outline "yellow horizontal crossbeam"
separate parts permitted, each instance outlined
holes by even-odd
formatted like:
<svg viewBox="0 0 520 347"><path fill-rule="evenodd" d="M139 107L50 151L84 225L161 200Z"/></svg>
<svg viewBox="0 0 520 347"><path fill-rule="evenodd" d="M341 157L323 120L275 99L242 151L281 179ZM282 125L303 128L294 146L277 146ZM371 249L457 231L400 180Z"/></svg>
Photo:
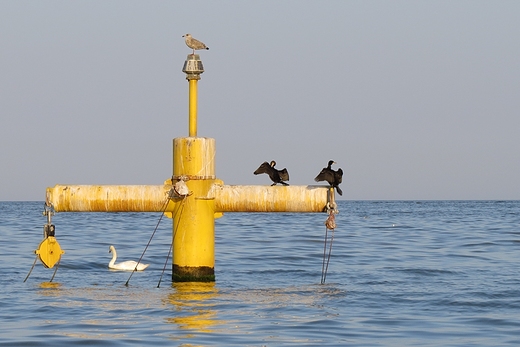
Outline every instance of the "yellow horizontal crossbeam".
<svg viewBox="0 0 520 347"><path fill-rule="evenodd" d="M55 185L57 186L47 188L46 203L51 204L56 212L157 212L162 211L171 186L163 185Z"/></svg>
<svg viewBox="0 0 520 347"><path fill-rule="evenodd" d="M58 185L47 188L47 204L51 204L56 212L174 212L174 204L169 204L166 210L164 205L167 200L171 185ZM206 196L189 196L195 199L215 199L215 212L323 212L328 201L328 186L251 186L229 185L214 183ZM188 187L191 181L187 181Z"/></svg>
<svg viewBox="0 0 520 347"><path fill-rule="evenodd" d="M215 208L217 212L323 212L328 200L328 186L278 186L228 185L214 184L209 193L210 197L215 197Z"/></svg>

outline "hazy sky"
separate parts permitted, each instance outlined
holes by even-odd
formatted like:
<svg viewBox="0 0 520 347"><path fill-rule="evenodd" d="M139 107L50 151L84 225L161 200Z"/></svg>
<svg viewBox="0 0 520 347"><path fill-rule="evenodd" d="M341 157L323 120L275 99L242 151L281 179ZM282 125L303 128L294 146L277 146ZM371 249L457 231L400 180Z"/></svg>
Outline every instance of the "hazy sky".
<svg viewBox="0 0 520 347"><path fill-rule="evenodd" d="M520 199L520 1L136 1L0 1L0 200L44 200L46 187L61 184L161 184L172 175L172 138L188 136L188 85L181 67L190 51L181 36L188 32L211 48L200 53L205 70L199 83L198 136L216 138L216 175L227 184L271 184L267 175L253 176L253 171L264 161L276 160L279 168L287 167L292 185L314 184L313 179L331 158L344 170L343 199Z"/></svg>

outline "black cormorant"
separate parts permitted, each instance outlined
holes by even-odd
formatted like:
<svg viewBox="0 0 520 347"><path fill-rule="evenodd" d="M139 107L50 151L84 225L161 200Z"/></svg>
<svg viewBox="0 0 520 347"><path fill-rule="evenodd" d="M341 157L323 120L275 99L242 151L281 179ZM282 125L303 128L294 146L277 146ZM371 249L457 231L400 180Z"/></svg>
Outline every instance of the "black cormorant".
<svg viewBox="0 0 520 347"><path fill-rule="evenodd" d="M268 174L270 178L274 183L270 186L274 186L278 183L288 186L289 184L285 182L289 180L289 175L287 169L285 168L281 170L277 170L274 166L276 165L276 161L271 161L270 164L267 162L262 163L259 167L254 173L256 175L264 173Z"/></svg>
<svg viewBox="0 0 520 347"><path fill-rule="evenodd" d="M342 191L339 187L339 185L342 181L342 177L343 173L342 169L340 168L336 171L334 171L331 167L331 165L336 163L332 160L330 160L327 167L322 169L320 173L316 176L315 181L317 182L322 181L326 181L333 187L335 187L339 195L342 195Z"/></svg>

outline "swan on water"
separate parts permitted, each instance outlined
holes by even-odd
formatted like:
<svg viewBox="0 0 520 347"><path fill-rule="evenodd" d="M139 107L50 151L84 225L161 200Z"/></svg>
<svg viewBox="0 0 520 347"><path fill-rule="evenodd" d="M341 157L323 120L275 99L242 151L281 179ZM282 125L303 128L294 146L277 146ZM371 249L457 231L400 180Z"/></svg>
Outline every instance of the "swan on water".
<svg viewBox="0 0 520 347"><path fill-rule="evenodd" d="M149 265L150 264L145 264L139 263L139 264L135 261L126 261L116 264L115 263L117 256L116 250L114 246L110 244L109 250L109 254L111 251L112 255L112 258L108 265L109 270L110 269L119 270L132 271L135 269L138 271L142 271L146 269Z"/></svg>

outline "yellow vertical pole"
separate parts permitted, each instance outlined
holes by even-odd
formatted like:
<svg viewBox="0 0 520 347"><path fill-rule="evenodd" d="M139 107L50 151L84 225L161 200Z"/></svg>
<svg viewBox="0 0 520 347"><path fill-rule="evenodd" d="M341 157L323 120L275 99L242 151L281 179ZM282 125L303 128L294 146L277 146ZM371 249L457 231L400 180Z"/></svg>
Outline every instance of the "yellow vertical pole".
<svg viewBox="0 0 520 347"><path fill-rule="evenodd" d="M189 83L189 138L176 138L173 142L173 172L172 183L181 180L185 182L190 193L184 196L179 203L179 207L173 215L173 255L172 278L173 282L201 282L214 281L215 248L214 225L215 206L214 199L207 198L210 189L215 180L215 143L214 139L197 137L197 83L204 70L199 55L188 55L183 68Z"/></svg>
<svg viewBox="0 0 520 347"><path fill-rule="evenodd" d="M173 216L173 261L172 278L174 282L199 282L214 281L215 247L214 225L215 207L215 198L208 198L209 192L215 180L214 166L215 152L215 140L211 138L191 137L175 138L173 142L173 155L174 159L173 176L173 182L184 180L190 193L177 203L179 207Z"/></svg>
<svg viewBox="0 0 520 347"><path fill-rule="evenodd" d="M197 137L197 102L198 98L197 91L197 82L201 79L200 75L204 72L203 65L198 54L192 54L188 55L183 67L182 71L186 73L186 78L189 83L189 137Z"/></svg>
<svg viewBox="0 0 520 347"><path fill-rule="evenodd" d="M189 137L193 137L197 136L197 79L190 79L189 82Z"/></svg>

